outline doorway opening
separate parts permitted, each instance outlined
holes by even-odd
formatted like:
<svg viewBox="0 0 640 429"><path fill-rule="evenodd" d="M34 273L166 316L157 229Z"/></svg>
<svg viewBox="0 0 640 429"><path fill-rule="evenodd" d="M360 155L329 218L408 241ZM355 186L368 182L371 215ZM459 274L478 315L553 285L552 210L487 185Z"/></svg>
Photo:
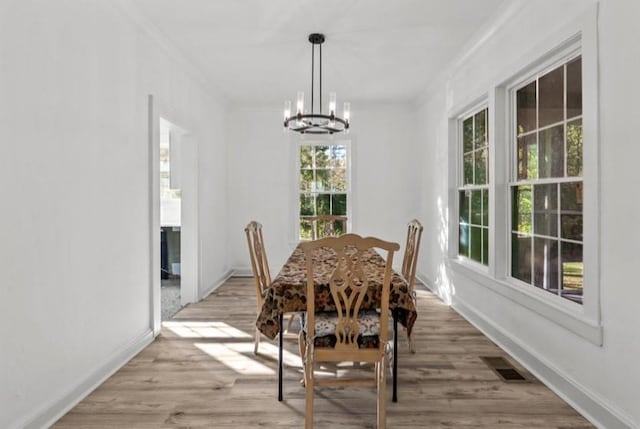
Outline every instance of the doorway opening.
<svg viewBox="0 0 640 429"><path fill-rule="evenodd" d="M159 119L159 164L160 214L160 268L161 290L161 321L169 320L181 309L181 239L182 221L181 217L182 207L181 161L179 136L181 132L180 128L163 118Z"/></svg>

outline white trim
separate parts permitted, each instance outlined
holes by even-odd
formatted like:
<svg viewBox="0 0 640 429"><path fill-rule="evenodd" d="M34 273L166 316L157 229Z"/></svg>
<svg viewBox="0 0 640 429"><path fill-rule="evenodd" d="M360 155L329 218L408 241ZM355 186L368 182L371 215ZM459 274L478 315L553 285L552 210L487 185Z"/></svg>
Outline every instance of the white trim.
<svg viewBox="0 0 640 429"><path fill-rule="evenodd" d="M198 145L193 135L183 132L180 137L180 150L182 154L181 223L181 276L180 287L181 305L183 306L197 301L198 291L201 279L199 220L199 185Z"/></svg>
<svg viewBox="0 0 640 429"><path fill-rule="evenodd" d="M488 270L479 270L474 265L459 261L457 253L458 221L448 222L449 245L445 263L453 269L471 278L480 285L500 294L569 330L599 346L603 345L603 328L601 323L600 298L600 205L598 107L597 24L597 5L593 5L581 14L519 58L510 66L506 67L490 81L488 95L489 117L489 179L490 191L489 234L490 238ZM565 56L576 52L576 47L581 51L583 66L583 134L585 144L583 151L583 181L585 185L584 214L584 241L586 250L584 254L584 304L580 305L531 286L524 288L508 276L510 264L510 232L504 221L504 215L510 224L509 192L511 141L510 137L511 111L508 107L509 90L536 72ZM469 97L470 102L462 103L456 108L449 109L449 143L448 206L451 213L458 213L458 201L457 190L460 166L458 160L459 140L458 118L482 102L485 96L473 98Z"/></svg>
<svg viewBox="0 0 640 429"><path fill-rule="evenodd" d="M60 396L49 401L21 422L15 425L10 429L36 429L50 427L58 420L122 367L137 354L154 341L153 330L147 329L122 347L118 349L108 357L100 364L93 367L95 369L84 379L64 392Z"/></svg>
<svg viewBox="0 0 640 429"><path fill-rule="evenodd" d="M299 155L300 147L304 145L342 145L346 147L347 161L347 188L346 192L347 200L347 230L352 231L355 226L353 222L352 215L353 200L352 199L354 186L352 182L354 177L353 171L353 140L348 133L339 135L296 135L290 137L291 157L293 160L289 162L295 166L291 175L291 202L290 206L291 220L289 229L291 238L289 242L290 247L295 247L299 242L299 196L300 192L299 183L300 159Z"/></svg>
<svg viewBox="0 0 640 429"><path fill-rule="evenodd" d="M425 103L433 91L441 89L455 72L463 64L480 49L483 48L487 41L497 32L510 20L522 10L522 4L520 1L508 0L504 0L500 7L496 9L498 12L495 19L483 25L473 36L469 38L469 43L461 49L459 54L441 70L439 74L430 80L430 85L421 93L417 96L415 100L418 105ZM462 103L467 105L470 103Z"/></svg>
<svg viewBox="0 0 640 429"><path fill-rule="evenodd" d="M631 418L620 414L606 399L599 396L545 359L543 354L538 353L530 348L518 339L511 336L505 331L468 305L458 297L454 297L452 308L502 349L508 353L543 383L597 427L605 429L625 429L634 428Z"/></svg>
<svg viewBox="0 0 640 429"><path fill-rule="evenodd" d="M160 189L159 179L160 175L159 158L159 132L160 128L158 108L153 95L149 93L148 98L148 165L149 174L148 179L149 199L149 268L149 291L150 295L149 310L149 325L155 337L160 334L161 326L161 280L160 271L161 267L160 254Z"/></svg>
<svg viewBox="0 0 640 429"><path fill-rule="evenodd" d="M181 212L181 238L181 261L183 276L181 284L181 305L197 302L201 280L199 221L199 191L198 146L194 136L175 124L171 119L171 115L167 106L163 105L155 96L150 94L148 98L149 122L149 194L150 278L150 326L156 336L160 334L161 326L160 233L160 200L159 167L160 121L164 121L168 123L178 139L183 160Z"/></svg>
<svg viewBox="0 0 640 429"><path fill-rule="evenodd" d="M519 340L510 336L507 332L476 311L457 296L454 296L450 305L457 313L505 351L529 371L536 376L539 380L591 422L599 428L606 429L640 429L634 426L630 417L622 414L606 400L579 383L546 360L542 354L536 353ZM438 296L438 290L431 278L423 273L418 273L417 277L425 286L431 292Z"/></svg>
<svg viewBox="0 0 640 429"><path fill-rule="evenodd" d="M141 29L172 61L172 63L178 65L191 77L205 88L210 97L223 101L223 103L228 104L230 100L211 78L204 73L201 69L185 56L181 50L177 48L173 42L168 38L129 0L116 0L113 4L137 29Z"/></svg>
<svg viewBox="0 0 640 429"><path fill-rule="evenodd" d="M603 329L599 322L594 320L584 313L582 306L566 299L550 299L558 297L527 284L520 287L507 281L496 280L482 271L471 269L468 264L463 264L455 260L449 260L451 269L456 272L472 280L476 283L501 295L516 303L521 305L550 320L598 346L603 346Z"/></svg>

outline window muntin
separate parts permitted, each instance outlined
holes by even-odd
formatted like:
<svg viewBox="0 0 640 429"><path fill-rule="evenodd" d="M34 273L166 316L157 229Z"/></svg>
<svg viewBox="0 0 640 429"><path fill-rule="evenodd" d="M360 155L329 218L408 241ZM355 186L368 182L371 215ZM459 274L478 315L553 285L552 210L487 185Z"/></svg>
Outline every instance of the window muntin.
<svg viewBox="0 0 640 429"><path fill-rule="evenodd" d="M334 215L347 216L348 210L349 168L348 149L345 144L301 144L299 151L299 210L298 214L299 224L299 240L310 240L313 236L312 232L313 224L308 218L318 215ZM335 222L334 229L337 234L344 233L342 222Z"/></svg>
<svg viewBox="0 0 640 429"><path fill-rule="evenodd" d="M578 303L582 304L583 272L583 243L582 226L583 222L582 139L582 89L581 56L566 59L563 63L549 71L540 74L515 90L514 177L511 182L511 277Z"/></svg>
<svg viewBox="0 0 640 429"><path fill-rule="evenodd" d="M459 214L458 255L488 266L489 258L489 227L488 214L489 196L488 119L488 109L484 108L463 118L460 122L461 130L462 172L461 185L458 189Z"/></svg>

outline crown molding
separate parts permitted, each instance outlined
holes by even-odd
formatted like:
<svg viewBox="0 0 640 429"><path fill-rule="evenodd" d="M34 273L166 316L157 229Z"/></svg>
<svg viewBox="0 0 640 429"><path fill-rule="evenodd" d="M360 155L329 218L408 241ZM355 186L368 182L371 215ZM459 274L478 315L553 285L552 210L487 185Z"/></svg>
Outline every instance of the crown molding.
<svg viewBox="0 0 640 429"><path fill-rule="evenodd" d="M140 29L171 59L181 66L184 71L206 89L207 93L217 101L227 105L230 101L229 99L210 78L190 60L150 21L140 11L130 0L117 0L112 3L134 26Z"/></svg>

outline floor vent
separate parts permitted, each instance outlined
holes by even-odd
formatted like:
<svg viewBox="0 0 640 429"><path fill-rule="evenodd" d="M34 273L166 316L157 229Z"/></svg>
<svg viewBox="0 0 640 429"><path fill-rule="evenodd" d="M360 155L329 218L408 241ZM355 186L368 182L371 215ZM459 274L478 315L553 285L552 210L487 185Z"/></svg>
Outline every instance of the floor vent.
<svg viewBox="0 0 640 429"><path fill-rule="evenodd" d="M521 382L526 381L526 378L508 362L505 358L498 356L483 356L481 358L489 368L493 370L503 381L508 382Z"/></svg>

